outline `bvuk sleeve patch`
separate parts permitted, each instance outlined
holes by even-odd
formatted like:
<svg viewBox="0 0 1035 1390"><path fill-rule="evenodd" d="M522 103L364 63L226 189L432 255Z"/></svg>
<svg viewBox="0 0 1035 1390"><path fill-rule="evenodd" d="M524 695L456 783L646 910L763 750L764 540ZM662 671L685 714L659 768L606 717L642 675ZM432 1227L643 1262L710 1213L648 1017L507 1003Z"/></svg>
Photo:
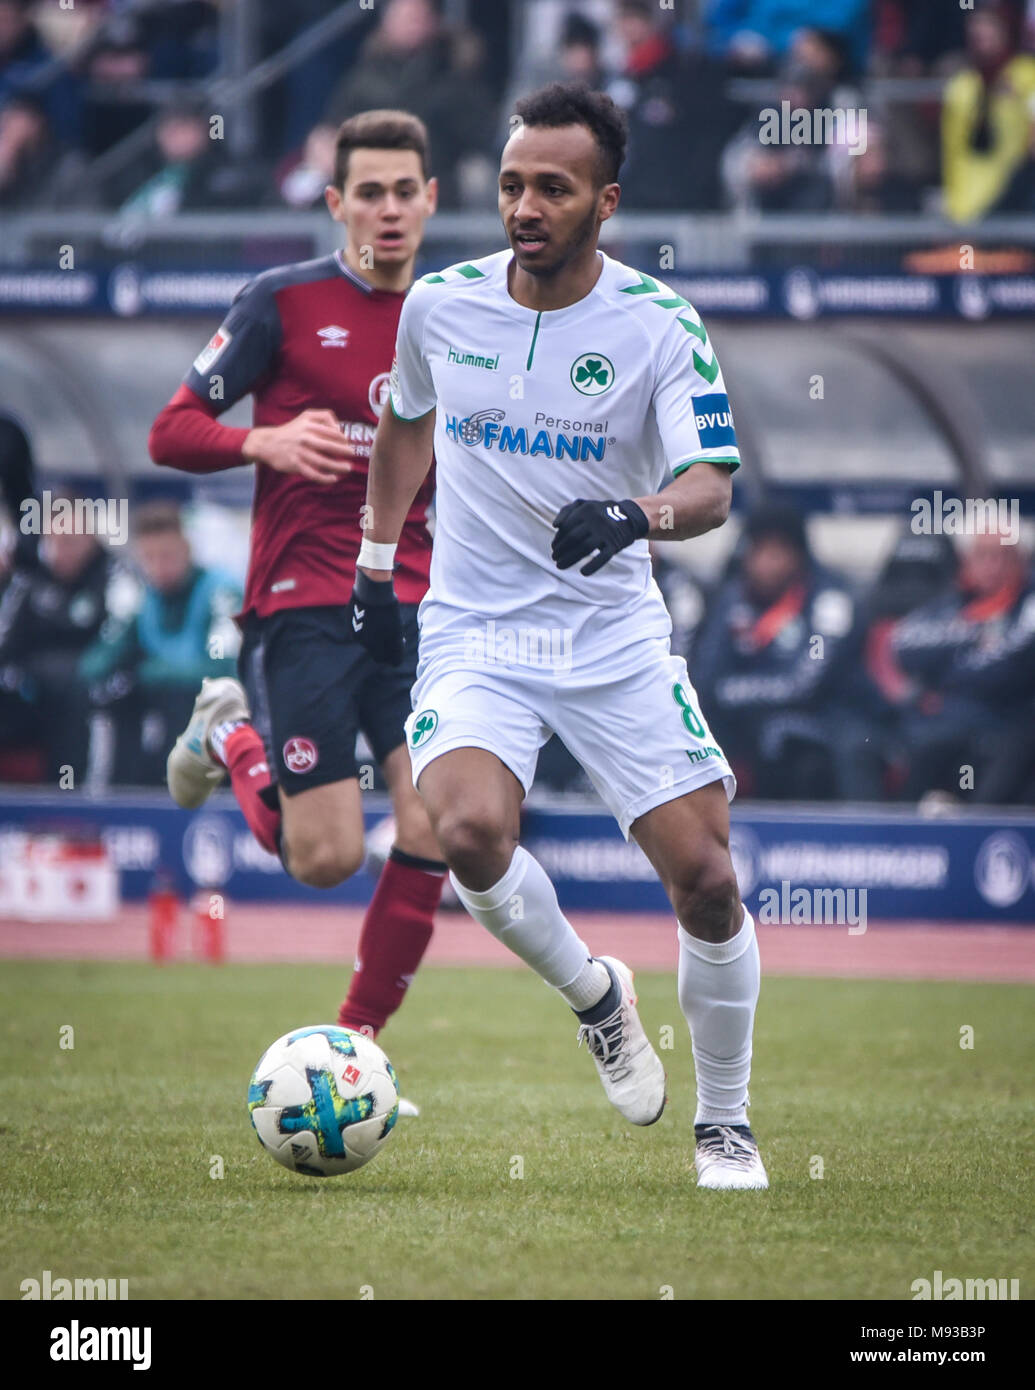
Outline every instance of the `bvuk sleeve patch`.
<svg viewBox="0 0 1035 1390"><path fill-rule="evenodd" d="M706 450L721 447L736 447L736 440L732 413L727 395L723 393L712 393L693 398L695 424L699 438L701 450Z"/></svg>

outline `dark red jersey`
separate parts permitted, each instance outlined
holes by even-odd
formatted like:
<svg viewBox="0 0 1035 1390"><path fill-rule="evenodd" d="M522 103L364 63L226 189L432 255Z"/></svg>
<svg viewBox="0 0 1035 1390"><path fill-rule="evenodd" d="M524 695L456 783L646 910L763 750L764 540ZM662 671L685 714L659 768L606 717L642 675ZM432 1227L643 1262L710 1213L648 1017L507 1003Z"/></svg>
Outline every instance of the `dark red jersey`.
<svg viewBox="0 0 1035 1390"><path fill-rule="evenodd" d="M328 409L337 417L355 458L351 473L331 484L318 484L256 464L250 559L243 611L265 616L282 608L344 604L351 594L361 537L361 509L365 502L368 462L378 417L388 398L388 381L404 294L373 289L352 271L339 254L262 273L239 292L224 320L152 426L149 445L154 462L201 474L239 466L246 430L221 426L216 417L247 394L253 394L255 427L281 426L307 408ZM434 483L430 473L414 501L401 534L396 557L395 588L401 602L417 603L427 591L431 545L426 520Z"/></svg>

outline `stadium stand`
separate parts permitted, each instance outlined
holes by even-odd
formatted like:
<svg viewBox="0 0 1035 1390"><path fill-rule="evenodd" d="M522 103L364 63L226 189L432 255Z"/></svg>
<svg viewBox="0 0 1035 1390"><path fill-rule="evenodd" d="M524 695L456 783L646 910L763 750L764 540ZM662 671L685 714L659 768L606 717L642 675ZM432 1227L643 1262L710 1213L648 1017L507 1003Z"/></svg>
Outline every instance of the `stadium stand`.
<svg viewBox="0 0 1035 1390"><path fill-rule="evenodd" d="M492 5L391 0L373 13L313 0L284 9L266 1L76 6L74 26L31 3L0 0L0 373L0 407L18 418L4 434L6 593L35 562L16 523L27 440L39 464L35 490L65 484L87 495L178 503L201 565L228 565L239 584L245 556L250 469L193 479L159 478L145 457L148 425L239 285L266 266L333 250L336 230L321 207L334 121L363 104L416 105L428 121L448 207L431 222L419 272L498 246L492 172L514 93L558 75L604 88L627 110L632 134L622 208L603 245L694 303L709 324L730 386L744 458L731 521L716 537L657 548L658 578L674 612L680 649L704 642L742 578L744 520L777 502L795 509L812 566L850 606L852 639L824 703L861 733L865 755L852 782L847 761L770 794L899 799L945 789L945 774L917 757L915 679L900 652L901 631L926 604L961 604L954 536L923 534L909 519L917 498L1004 497L1029 516L1035 492L1029 320L1035 305L1035 218L1031 217L1032 117L1023 95L1033 66L1030 6L993 2L959 14L919 0L772 6L761 0L685 0L668 17L638 0L532 0ZM821 146L763 144L759 114L783 102L865 111L866 148L852 154L845 132ZM1003 775L1001 765L971 795L1018 802L1032 795L1028 777ZM1025 603L980 623L984 648L1012 647ZM1012 668L1018 729L1033 699L1032 674L1022 658ZM1022 590L1031 551L1030 523L1022 521L1013 560ZM585 786L553 750L555 787ZM745 769L744 789L767 787L764 769ZM59 267L60 248L74 248L74 265ZM703 661L702 686L723 680ZM243 403L223 419L249 423Z"/></svg>

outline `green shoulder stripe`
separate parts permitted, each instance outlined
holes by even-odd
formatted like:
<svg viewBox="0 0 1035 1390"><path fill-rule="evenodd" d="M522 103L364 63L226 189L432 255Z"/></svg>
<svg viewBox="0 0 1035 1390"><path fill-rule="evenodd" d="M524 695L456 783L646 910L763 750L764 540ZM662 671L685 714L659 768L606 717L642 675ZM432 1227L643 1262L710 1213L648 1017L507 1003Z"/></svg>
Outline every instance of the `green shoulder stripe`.
<svg viewBox="0 0 1035 1390"><path fill-rule="evenodd" d="M702 326L680 316L677 320L687 333L694 335L703 343L708 342L706 332Z"/></svg>
<svg viewBox="0 0 1035 1390"><path fill-rule="evenodd" d="M731 473L737 470L741 464L739 458L697 458L686 460L673 467L672 472L672 477L677 478L698 462L707 462L718 466L725 465Z"/></svg>
<svg viewBox="0 0 1035 1390"><path fill-rule="evenodd" d="M718 359L713 356L712 361L708 363L694 350L692 354L695 369L710 385L714 383L719 371Z"/></svg>
<svg viewBox="0 0 1035 1390"><path fill-rule="evenodd" d="M637 272L640 278L638 283L622 288L621 292L632 295L651 294L657 294L659 291L659 284L642 272Z"/></svg>
<svg viewBox="0 0 1035 1390"><path fill-rule="evenodd" d="M486 277L484 273L469 263L447 267L442 273L432 273L421 277L421 283L431 284L456 283L454 276L459 276L464 280L471 281Z"/></svg>
<svg viewBox="0 0 1035 1390"><path fill-rule="evenodd" d="M677 312L677 321L686 332L698 338L704 347L710 347L706 331L702 325L683 315L684 310L694 311L689 301L678 295L662 282L653 279L642 272L637 272L639 279L637 283L623 287L620 292L631 295L650 295L648 302L666 310ZM703 365L703 359L694 352L695 369L710 383L714 382L718 369L714 361L708 366Z"/></svg>
<svg viewBox="0 0 1035 1390"><path fill-rule="evenodd" d="M412 423L418 420L425 418L427 414L432 413L428 411L423 414L416 417L407 417L399 413L396 409L390 392L387 399L393 416L401 422Z"/></svg>

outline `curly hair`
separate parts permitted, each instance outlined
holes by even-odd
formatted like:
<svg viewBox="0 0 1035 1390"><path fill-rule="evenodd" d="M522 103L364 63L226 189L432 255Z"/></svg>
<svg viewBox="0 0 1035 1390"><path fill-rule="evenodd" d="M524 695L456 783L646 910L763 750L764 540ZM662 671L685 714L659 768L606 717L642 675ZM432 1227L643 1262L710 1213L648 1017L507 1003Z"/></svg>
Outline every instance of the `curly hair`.
<svg viewBox="0 0 1035 1390"><path fill-rule="evenodd" d="M520 99L515 105L514 112L526 127L558 127L578 124L586 126L593 135L599 150L598 166L601 184L615 182L625 155L628 129L625 115L610 97L583 84L568 84L554 82Z"/></svg>

